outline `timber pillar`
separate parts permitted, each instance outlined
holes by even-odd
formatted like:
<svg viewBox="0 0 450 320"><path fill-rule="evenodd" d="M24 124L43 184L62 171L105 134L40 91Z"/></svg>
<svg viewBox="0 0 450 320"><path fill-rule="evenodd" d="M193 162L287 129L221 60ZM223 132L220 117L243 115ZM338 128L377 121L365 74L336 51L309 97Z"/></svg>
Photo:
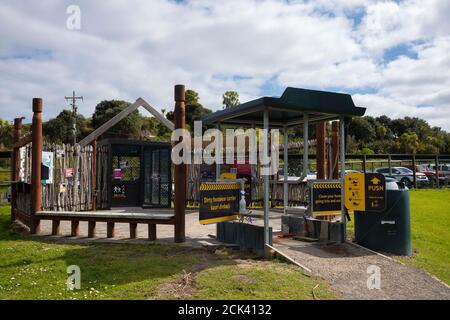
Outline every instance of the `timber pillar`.
<svg viewBox="0 0 450 320"><path fill-rule="evenodd" d="M175 242L179 243L181 242L185 242L185 215L186 193L186 164L182 163L180 164L174 165L174 182L175 188L174 197L175 231ZM175 130L180 129L185 129L186 125L185 116L185 89L184 85L175 85L175 99L174 120ZM182 136L179 140L174 143L180 143L184 140Z"/></svg>
<svg viewBox="0 0 450 320"><path fill-rule="evenodd" d="M42 156L42 146L43 142L42 129L42 98L33 98L32 140L32 158L31 181L31 221L30 234L38 234L40 230L40 222L39 218L36 218L36 212L41 210L42 202L41 168Z"/></svg>

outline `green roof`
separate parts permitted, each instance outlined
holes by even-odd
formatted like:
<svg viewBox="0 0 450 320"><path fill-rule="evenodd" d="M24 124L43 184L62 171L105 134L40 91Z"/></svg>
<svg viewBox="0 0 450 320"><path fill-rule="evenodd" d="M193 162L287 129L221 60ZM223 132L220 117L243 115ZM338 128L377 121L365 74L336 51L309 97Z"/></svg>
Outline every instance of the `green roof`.
<svg viewBox="0 0 450 320"><path fill-rule="evenodd" d="M263 110L269 110L269 123L271 127L289 127L296 126L303 122L304 115L308 115L310 123L334 120L343 117L350 118L356 116L363 116L365 112L366 108L358 107L354 105L352 98L349 94L287 87L280 98L270 97L264 97L254 100L210 114L202 119L204 125L210 125L216 123L239 125L257 126L261 126L263 122Z"/></svg>

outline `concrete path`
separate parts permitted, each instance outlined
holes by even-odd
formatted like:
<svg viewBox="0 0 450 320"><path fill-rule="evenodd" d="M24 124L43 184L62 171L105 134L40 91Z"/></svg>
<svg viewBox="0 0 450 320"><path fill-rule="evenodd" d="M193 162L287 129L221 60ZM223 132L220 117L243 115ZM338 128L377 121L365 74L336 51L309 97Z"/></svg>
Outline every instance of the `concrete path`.
<svg viewBox="0 0 450 320"><path fill-rule="evenodd" d="M450 299L450 287L444 284L427 273L416 268L402 264L397 261L376 254L348 243L330 245L314 243L309 243L288 239L274 239L274 247L297 262L310 269L312 273L328 281L330 285L342 293L344 299ZM381 278L380 289L368 289L367 282L371 274L367 273L369 266L379 267Z"/></svg>

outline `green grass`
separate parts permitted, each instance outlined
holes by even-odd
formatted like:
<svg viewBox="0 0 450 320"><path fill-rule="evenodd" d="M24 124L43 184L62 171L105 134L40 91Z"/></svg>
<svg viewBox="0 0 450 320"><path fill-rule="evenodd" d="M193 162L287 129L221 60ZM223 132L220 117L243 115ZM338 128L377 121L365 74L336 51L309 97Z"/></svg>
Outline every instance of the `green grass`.
<svg viewBox="0 0 450 320"><path fill-rule="evenodd" d="M192 297L200 299L292 299L298 300L323 299L336 299L339 295L330 291L328 286L325 282L312 277L307 277L300 272L298 268L281 263L268 262L260 263L240 264L236 266L220 266L208 269L200 273L196 279L196 287Z"/></svg>
<svg viewBox="0 0 450 320"><path fill-rule="evenodd" d="M413 249L414 253L412 258L400 258L403 262L425 270L429 272L448 284L450 284L450 189L445 189L439 190L424 189L420 190L410 190L411 229ZM347 230L349 235L354 235L354 230L353 219L348 224Z"/></svg>
<svg viewBox="0 0 450 320"><path fill-rule="evenodd" d="M161 294L161 288L168 286L186 273L190 273L195 265L207 259L206 269L193 274L195 278L185 298L204 299L314 299L312 289L318 284L320 285L314 290L317 299L339 298L322 280L306 276L296 268L280 262L271 262L239 258L220 252L214 254L202 249L197 249L171 244L135 244L93 243L87 244L61 243L39 240L17 234L10 229L9 207L0 207L0 299L117 299L178 298L173 294ZM78 265L81 270L81 290L71 291L66 289L67 269L71 265ZM236 279L243 278L249 279L247 284Z"/></svg>

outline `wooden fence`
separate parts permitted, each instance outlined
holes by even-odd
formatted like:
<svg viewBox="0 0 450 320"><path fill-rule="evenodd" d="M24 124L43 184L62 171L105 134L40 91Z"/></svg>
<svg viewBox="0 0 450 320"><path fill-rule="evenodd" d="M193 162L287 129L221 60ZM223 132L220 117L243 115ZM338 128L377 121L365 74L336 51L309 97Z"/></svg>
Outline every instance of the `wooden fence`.
<svg viewBox="0 0 450 320"><path fill-rule="evenodd" d="M93 197L94 193L93 186L93 147L89 145L82 148L78 145L74 146L68 145L60 145L44 143L42 151L53 152L53 168L52 181L42 184L42 207L44 211L85 211L93 209Z"/></svg>

